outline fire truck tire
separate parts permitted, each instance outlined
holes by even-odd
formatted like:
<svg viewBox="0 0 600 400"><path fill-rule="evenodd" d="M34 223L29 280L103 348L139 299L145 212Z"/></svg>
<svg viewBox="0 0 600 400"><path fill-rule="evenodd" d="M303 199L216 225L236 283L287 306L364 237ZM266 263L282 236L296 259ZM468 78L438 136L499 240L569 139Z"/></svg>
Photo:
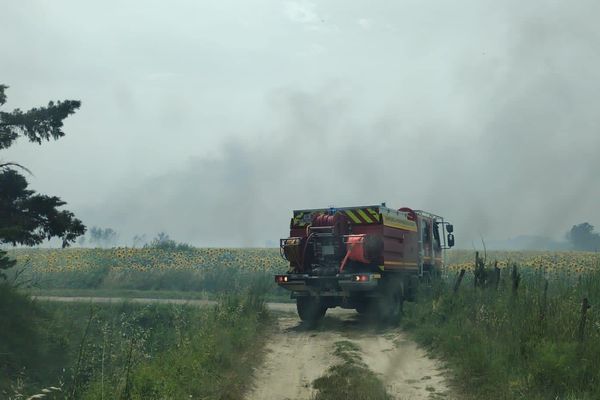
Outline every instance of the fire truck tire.
<svg viewBox="0 0 600 400"><path fill-rule="evenodd" d="M328 307L324 306L318 298L311 296L305 296L296 298L297 311L299 316L302 321L311 322L315 322L323 318Z"/></svg>
<svg viewBox="0 0 600 400"><path fill-rule="evenodd" d="M401 287L389 286L384 292L382 297L380 297L377 306L378 318L381 322L388 323L397 323L401 319L403 308L404 296Z"/></svg>
<svg viewBox="0 0 600 400"><path fill-rule="evenodd" d="M404 300L413 302L416 301L416 296L418 291L419 279L417 276L410 276L404 280Z"/></svg>
<svg viewBox="0 0 600 400"><path fill-rule="evenodd" d="M370 312L371 310L371 306L369 303L365 302L366 303L360 303L356 305L355 310L360 314L366 314Z"/></svg>

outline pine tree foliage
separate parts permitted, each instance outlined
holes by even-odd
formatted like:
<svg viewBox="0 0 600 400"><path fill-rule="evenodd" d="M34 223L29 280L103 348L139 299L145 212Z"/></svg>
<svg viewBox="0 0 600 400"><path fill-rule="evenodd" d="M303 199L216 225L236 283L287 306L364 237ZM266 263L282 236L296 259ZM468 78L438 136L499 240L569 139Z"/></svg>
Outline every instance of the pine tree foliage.
<svg viewBox="0 0 600 400"><path fill-rule="evenodd" d="M65 101L49 102L47 107L34 108L25 112L17 108L11 112L0 111L0 149L4 149L10 147L19 136L25 136L32 142L40 144L44 141L48 141L52 139L57 139L65 135L62 130L63 124L63 120L76 111L81 105L80 101L67 100ZM4 105L6 101L5 89L9 88L5 85L0 85L0 106Z"/></svg>
<svg viewBox="0 0 600 400"><path fill-rule="evenodd" d="M59 209L67 203L57 197L39 194L28 188L28 182L21 172L30 172L27 168L15 162L0 161L0 244L21 245L34 246L54 237L61 238L63 247L69 246L79 236L85 233L85 226L69 211ZM30 141L37 144L64 136L63 121L80 107L80 101L68 100L64 101L49 102L48 106L35 108L25 111L18 109L8 112L0 110L0 150L8 148L21 136L25 137ZM0 250L0 270L9 268L15 264L6 256L6 252ZM0 106L4 105L7 99L5 91L9 87L0 84Z"/></svg>

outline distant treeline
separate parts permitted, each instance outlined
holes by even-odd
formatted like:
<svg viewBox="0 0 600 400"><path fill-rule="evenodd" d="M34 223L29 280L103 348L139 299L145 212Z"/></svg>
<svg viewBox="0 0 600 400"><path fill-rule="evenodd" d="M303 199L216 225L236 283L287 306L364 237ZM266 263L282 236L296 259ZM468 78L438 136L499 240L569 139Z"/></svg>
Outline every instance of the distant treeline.
<svg viewBox="0 0 600 400"><path fill-rule="evenodd" d="M600 251L600 234L594 231L594 226L587 222L584 222L573 226L565 235L564 241L555 240L548 237L531 235L520 235L510 239L502 241L495 241L485 242L487 249L496 250L539 250L562 251L588 251L595 252Z"/></svg>
<svg viewBox="0 0 600 400"><path fill-rule="evenodd" d="M80 247L88 247L109 248L125 244L135 248L146 247L150 247L168 250L187 250L193 247L188 244L175 241L166 232L159 232L155 237L150 240L146 234L136 234L129 243L121 243L119 233L111 227L104 228L93 226L87 233L79 238L77 242Z"/></svg>

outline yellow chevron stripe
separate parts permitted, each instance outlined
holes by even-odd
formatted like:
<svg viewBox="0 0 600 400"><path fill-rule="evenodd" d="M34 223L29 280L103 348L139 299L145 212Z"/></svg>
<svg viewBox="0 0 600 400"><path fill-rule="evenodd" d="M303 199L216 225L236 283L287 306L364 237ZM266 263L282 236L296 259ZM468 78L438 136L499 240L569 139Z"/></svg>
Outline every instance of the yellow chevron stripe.
<svg viewBox="0 0 600 400"><path fill-rule="evenodd" d="M363 217L368 223L373 223L373 221L369 217L362 209L358 209L357 211L359 215Z"/></svg>
<svg viewBox="0 0 600 400"><path fill-rule="evenodd" d="M350 210L345 210L345 212L354 222L358 224L361 223L360 219Z"/></svg>
<svg viewBox="0 0 600 400"><path fill-rule="evenodd" d="M380 217L379 213L374 210L375 209L369 208L366 210L371 214L373 219L378 222L380 221Z"/></svg>
<svg viewBox="0 0 600 400"><path fill-rule="evenodd" d="M295 215L294 214L293 221L294 221L293 225L298 227L302 227L307 225L307 223L303 221L303 217L305 213L306 212L300 212Z"/></svg>

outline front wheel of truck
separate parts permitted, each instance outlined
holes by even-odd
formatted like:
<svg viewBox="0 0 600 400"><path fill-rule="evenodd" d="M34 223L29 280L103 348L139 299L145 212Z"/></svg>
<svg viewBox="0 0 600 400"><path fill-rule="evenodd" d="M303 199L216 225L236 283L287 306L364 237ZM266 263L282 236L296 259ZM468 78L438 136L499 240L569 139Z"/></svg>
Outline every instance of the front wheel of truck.
<svg viewBox="0 0 600 400"><path fill-rule="evenodd" d="M323 318L326 312L327 308L321 302L318 298L311 296L305 296L296 298L297 311L299 316L302 321L311 322L315 322Z"/></svg>

